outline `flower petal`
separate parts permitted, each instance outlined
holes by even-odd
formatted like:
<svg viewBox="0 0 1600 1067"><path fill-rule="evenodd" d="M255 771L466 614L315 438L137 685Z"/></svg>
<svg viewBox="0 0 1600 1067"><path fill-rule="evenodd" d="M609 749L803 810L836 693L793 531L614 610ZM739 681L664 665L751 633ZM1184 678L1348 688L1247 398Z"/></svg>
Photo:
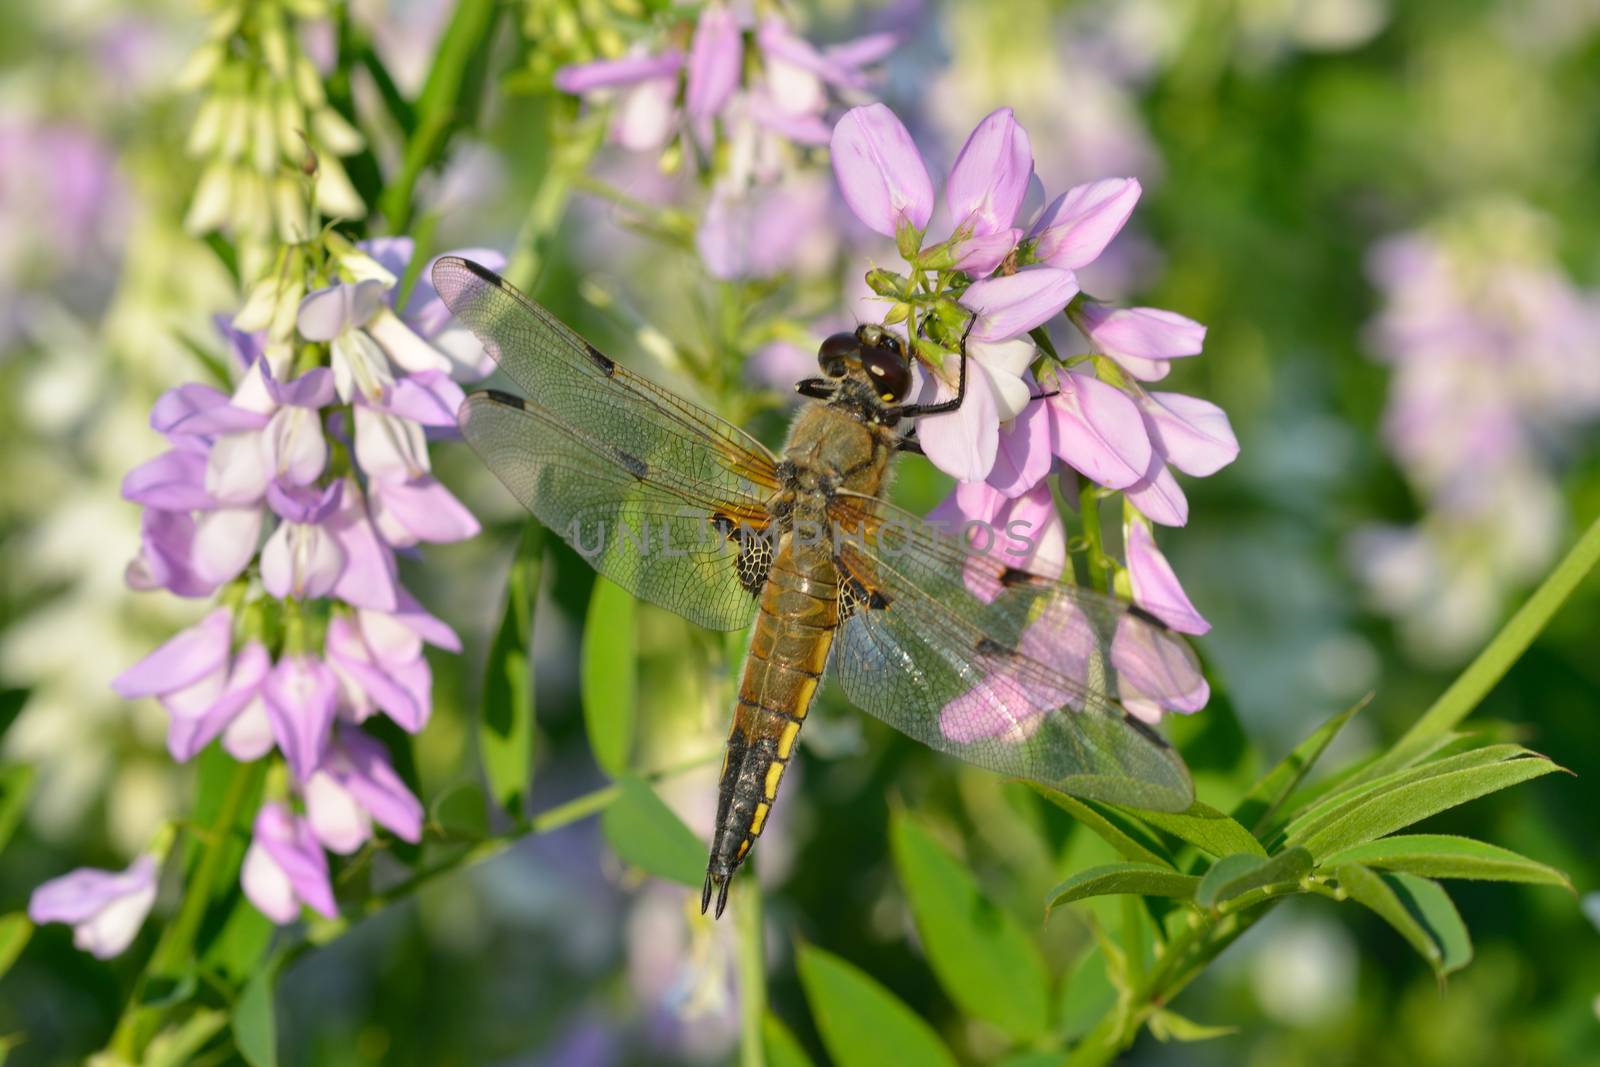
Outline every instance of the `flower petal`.
<svg viewBox="0 0 1600 1067"><path fill-rule="evenodd" d="M1186 497L1168 468L1158 455L1153 455L1150 468L1143 479L1124 490L1125 498L1150 520L1167 526L1183 526L1187 523L1188 506Z"/></svg>
<svg viewBox="0 0 1600 1067"><path fill-rule="evenodd" d="M192 684L226 666L230 650L232 614L229 608L218 608L209 613L195 625L182 631L157 648L142 660L119 675L111 683L113 690L124 699L133 699L176 691Z"/></svg>
<svg viewBox="0 0 1600 1067"><path fill-rule="evenodd" d="M124 499L150 507L171 511L184 511L214 507L217 501L206 488L208 461L204 454L191 450L173 449L131 469L124 478L121 491Z"/></svg>
<svg viewBox="0 0 1600 1067"><path fill-rule="evenodd" d="M986 479L989 484L1011 499L1018 497L1043 481L1051 471L1054 460L1052 444L1052 414L1046 402L1042 400L1029 403L1017 417L1000 428L995 462Z"/></svg>
<svg viewBox="0 0 1600 1067"><path fill-rule="evenodd" d="M1169 563L1157 547L1151 531L1143 523L1135 521L1124 526L1125 551L1134 602L1174 630L1183 633L1200 635L1209 631L1210 625L1196 610L1184 591Z"/></svg>
<svg viewBox="0 0 1600 1067"><path fill-rule="evenodd" d="M584 94L595 90L636 84L650 79L671 78L683 67L684 58L681 52L673 50L656 55L642 54L565 66L555 72L554 85L562 91L573 94Z"/></svg>
<svg viewBox="0 0 1600 1067"><path fill-rule="evenodd" d="M314 291L302 298L297 315L297 327L302 337L311 341L328 342L348 330L362 327L386 302L387 288L378 279L369 279L353 284L338 284Z"/></svg>
<svg viewBox="0 0 1600 1067"><path fill-rule="evenodd" d="M430 475L405 482L371 482L371 515L378 531L391 546L409 547L419 542L446 543L469 539L482 529L476 519L444 486Z"/></svg>
<svg viewBox="0 0 1600 1067"><path fill-rule="evenodd" d="M1152 440L1166 461L1185 473L1197 477L1208 476L1232 462L1238 455L1239 445L1226 414L1220 407L1205 400L1177 393L1154 392L1140 399Z"/></svg>
<svg viewBox="0 0 1600 1067"><path fill-rule="evenodd" d="M1138 483L1150 466L1155 454L1138 407L1126 393L1090 375L1062 370L1057 375L1058 393L1048 399L1054 418L1054 450L1059 457L1094 482L1112 489L1121 489Z"/></svg>
<svg viewBox="0 0 1600 1067"><path fill-rule="evenodd" d="M333 719L337 682L327 665L316 657L301 654L282 657L263 683L268 716L278 745L296 778L303 782L319 763L327 743Z"/></svg>
<svg viewBox="0 0 1600 1067"><path fill-rule="evenodd" d="M946 202L958 232L965 229L978 236L1009 232L1033 176L1033 159L1028 136L1010 108L998 108L979 122L961 149L951 169L945 191Z"/></svg>
<svg viewBox="0 0 1600 1067"><path fill-rule="evenodd" d="M264 510L258 506L242 508L224 508L203 513L195 522L192 550L192 565L196 578L214 588L237 577L255 555L259 546Z"/></svg>
<svg viewBox="0 0 1600 1067"><path fill-rule="evenodd" d="M856 217L874 231L893 238L904 222L919 230L925 229L933 208L933 188L927 169L908 131L890 109L881 103L850 109L835 126L830 144L832 166L842 195Z"/></svg>
<svg viewBox="0 0 1600 1067"><path fill-rule="evenodd" d="M369 516L367 503L354 479L345 479L339 508L327 524L344 553L344 568L330 593L357 607L393 612L398 605L396 568L393 554L380 538Z"/></svg>
<svg viewBox="0 0 1600 1067"><path fill-rule="evenodd" d="M371 820L345 783L325 769L319 769L310 776L303 788L307 820L315 836L322 846L334 852L345 855L353 854L371 835Z"/></svg>
<svg viewBox="0 0 1600 1067"><path fill-rule="evenodd" d="M736 16L728 7L718 3L711 3L702 8L691 45L685 91L685 110L694 119L710 119L722 110L738 85L742 63L742 36Z"/></svg>
<svg viewBox="0 0 1600 1067"><path fill-rule="evenodd" d="M1036 238L1036 255L1039 261L1052 266L1074 269L1084 267L1095 260L1125 224L1141 194L1141 184L1134 178L1112 178L1074 187L1049 204L1041 213L1029 231L1029 236Z"/></svg>
<svg viewBox="0 0 1600 1067"><path fill-rule="evenodd" d="M380 742L355 729L347 729L340 734L344 750L351 767L347 787L373 819L402 839L414 843L420 841L424 814L422 805L393 768L386 749Z"/></svg>
<svg viewBox="0 0 1600 1067"><path fill-rule="evenodd" d="M971 337L979 341L999 341L1017 337L1060 313L1079 291L1075 275L1069 270L1047 267L1035 267L973 283L962 296L960 302L979 316Z"/></svg>
<svg viewBox="0 0 1600 1067"><path fill-rule="evenodd" d="M1163 360L1195 355L1201 352L1206 331L1204 326L1174 312L1145 307L1117 308L1087 300L1081 308L1080 317L1090 341L1104 354L1119 360L1125 356L1140 360Z"/></svg>
<svg viewBox="0 0 1600 1067"><path fill-rule="evenodd" d="M938 468L964 482L978 482L985 478L994 465L998 443L999 419L991 380L981 365L973 361L969 367L967 392L961 406L950 412L926 416L918 420L918 440L927 458ZM956 390L936 374L925 377L921 404L942 402L955 398Z"/></svg>

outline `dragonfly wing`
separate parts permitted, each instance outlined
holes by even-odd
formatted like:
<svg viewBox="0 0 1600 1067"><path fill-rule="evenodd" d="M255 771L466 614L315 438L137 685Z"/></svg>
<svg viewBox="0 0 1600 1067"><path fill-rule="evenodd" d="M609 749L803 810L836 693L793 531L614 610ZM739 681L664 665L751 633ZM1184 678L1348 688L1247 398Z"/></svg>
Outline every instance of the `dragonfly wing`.
<svg viewBox="0 0 1600 1067"><path fill-rule="evenodd" d="M920 519L874 498L842 493L833 505L843 618L829 664L845 693L856 705L919 741L983 767L1090 798L1153 810L1183 810L1193 802L1193 786L1182 760L1155 731L1127 711L1115 695L1195 709L1205 702L1206 686L1192 651L1183 640L1128 604L1049 578L1017 571L934 531Z"/></svg>
<svg viewBox="0 0 1600 1067"><path fill-rule="evenodd" d="M760 501L731 488L727 474L712 485L667 467L657 467L604 437L574 428L530 402L496 391L473 393L462 406L459 423L468 442L506 486L541 522L564 538L601 573L640 598L673 611L699 625L718 630L740 630L753 619L759 585L751 582L741 540L729 532L764 528L768 516Z"/></svg>
<svg viewBox="0 0 1600 1067"><path fill-rule="evenodd" d="M778 488L774 457L765 447L738 427L617 364L545 310L488 269L460 257L442 257L430 275L436 290L457 320L473 330L496 361L538 407L557 422L599 436L660 469L671 468L705 484L725 484L749 492Z"/></svg>

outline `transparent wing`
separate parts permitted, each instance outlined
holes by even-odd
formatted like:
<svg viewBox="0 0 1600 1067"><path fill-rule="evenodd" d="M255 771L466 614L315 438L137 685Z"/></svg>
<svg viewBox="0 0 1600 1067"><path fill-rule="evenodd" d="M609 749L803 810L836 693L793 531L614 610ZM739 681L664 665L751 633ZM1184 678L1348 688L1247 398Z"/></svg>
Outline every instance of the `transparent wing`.
<svg viewBox="0 0 1600 1067"><path fill-rule="evenodd" d="M458 420L468 442L506 486L541 522L564 538L601 573L636 595L710 629L737 630L749 624L756 610L756 597L740 576L741 541L726 535L733 529L764 529L769 517L760 501L737 488L729 472L709 483L666 466L657 467L618 447L603 426L592 434L569 425L528 401L496 391L472 393L463 404Z"/></svg>
<svg viewBox="0 0 1600 1067"><path fill-rule="evenodd" d="M773 454L738 427L617 364L487 268L458 257L442 257L430 275L436 290L456 318L480 338L499 365L552 420L606 441L657 469L669 468L708 486L726 486L749 493L778 487Z"/></svg>
<svg viewBox="0 0 1600 1067"><path fill-rule="evenodd" d="M1184 810L1193 800L1193 785L1181 759L1162 738L1122 706L1164 705L1194 711L1206 701L1207 687L1191 648L1156 620L1125 603L1064 583L1008 567L928 528L923 520L875 498L841 494L832 507L845 612L829 664L846 695L864 710L929 746L995 771L1039 782L1081 796L1155 810Z"/></svg>

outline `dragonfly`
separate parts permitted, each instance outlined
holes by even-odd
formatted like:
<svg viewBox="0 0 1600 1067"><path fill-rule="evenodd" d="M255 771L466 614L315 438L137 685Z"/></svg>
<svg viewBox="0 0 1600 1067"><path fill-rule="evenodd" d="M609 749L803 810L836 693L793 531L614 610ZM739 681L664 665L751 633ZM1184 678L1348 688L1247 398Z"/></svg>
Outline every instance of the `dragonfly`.
<svg viewBox="0 0 1600 1067"><path fill-rule="evenodd" d="M779 456L743 429L617 363L493 272L463 257L443 257L432 270L433 286L459 322L471 329L524 396L493 389L470 393L457 415L465 439L497 477L543 525L566 539L598 572L640 598L714 631L751 630L720 774L716 819L700 906L721 918L732 879L763 832L804 721L826 671L852 704L935 750L1076 796L1145 809L1182 811L1193 802L1193 785L1182 759L1163 738L1124 706L1130 694L1176 707L1205 690L1194 652L1153 615L1127 602L1014 566L888 502L883 496L896 455L919 448L906 425L961 404L966 392L965 341L956 396L939 404L908 403L913 373L905 341L874 323L826 338L818 350L820 376L797 383L803 401Z"/></svg>

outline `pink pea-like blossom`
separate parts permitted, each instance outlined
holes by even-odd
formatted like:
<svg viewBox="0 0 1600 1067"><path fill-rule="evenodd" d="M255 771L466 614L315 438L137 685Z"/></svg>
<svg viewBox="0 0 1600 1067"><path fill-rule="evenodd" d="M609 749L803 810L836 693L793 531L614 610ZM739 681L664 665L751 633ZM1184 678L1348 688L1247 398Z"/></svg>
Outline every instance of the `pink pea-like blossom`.
<svg viewBox="0 0 1600 1067"><path fill-rule="evenodd" d="M81 868L41 884L32 893L28 908L29 917L36 923L62 922L73 926L75 946L101 959L117 956L130 945L147 917L156 897L158 865L154 857L142 854L123 872Z"/></svg>
<svg viewBox="0 0 1600 1067"><path fill-rule="evenodd" d="M270 802L261 807L255 819L252 842L245 855L241 872L241 882L244 893L254 906L275 923L285 925L298 919L304 905L329 919L338 917L326 858L308 823L293 814L282 803Z"/></svg>
<svg viewBox="0 0 1600 1067"><path fill-rule="evenodd" d="M840 191L855 216L874 231L893 238L904 225L920 231L926 228L933 209L934 195L931 179L921 156L907 129L886 105L874 104L850 109L835 126L830 145L832 165Z"/></svg>

